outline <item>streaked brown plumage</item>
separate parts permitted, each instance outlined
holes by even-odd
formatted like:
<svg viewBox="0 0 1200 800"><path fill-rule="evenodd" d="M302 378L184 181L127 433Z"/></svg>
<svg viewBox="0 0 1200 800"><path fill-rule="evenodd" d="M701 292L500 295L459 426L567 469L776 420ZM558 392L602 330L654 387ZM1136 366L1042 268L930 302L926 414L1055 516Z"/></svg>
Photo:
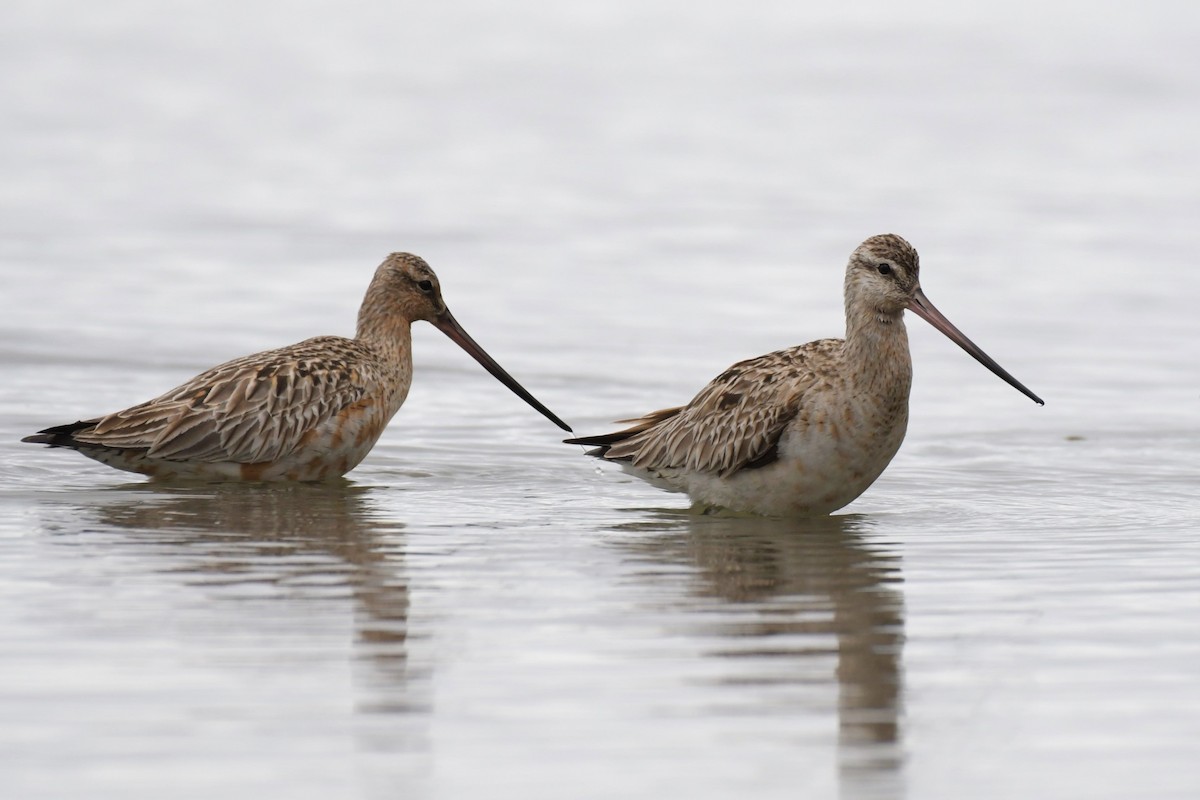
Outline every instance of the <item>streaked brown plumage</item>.
<svg viewBox="0 0 1200 800"><path fill-rule="evenodd" d="M903 312L906 307L923 317L991 370L1038 403L1043 403L941 316L920 290L918 253L903 238L889 234L868 238L850 257L845 278L846 338L820 340L737 363L708 384L685 406L661 410L630 421L630 427L611 434L566 440L570 443L598 446L590 454L621 463L636 475L670 490L687 492L697 505L776 516L827 514L851 502L872 484L897 452L906 431L912 372Z"/></svg>
<svg viewBox="0 0 1200 800"><path fill-rule="evenodd" d="M187 478L247 480L325 480L346 474L366 456L407 396L411 383L411 323L422 319L433 323L519 396L566 431L571 429L529 394L467 335L445 306L436 275L422 259L408 253L394 253L378 267L361 306L355 338L323 336L226 362L147 402L105 416L46 429L21 441L71 448L113 467L162 479Z"/></svg>

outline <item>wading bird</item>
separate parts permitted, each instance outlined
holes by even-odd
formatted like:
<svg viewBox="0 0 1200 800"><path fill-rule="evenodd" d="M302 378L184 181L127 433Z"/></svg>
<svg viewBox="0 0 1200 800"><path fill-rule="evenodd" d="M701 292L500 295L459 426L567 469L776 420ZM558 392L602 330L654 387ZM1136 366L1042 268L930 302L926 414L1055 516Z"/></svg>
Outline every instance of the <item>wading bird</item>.
<svg viewBox="0 0 1200 800"><path fill-rule="evenodd" d="M511 390L563 430L572 430L496 363L460 326L443 301L438 278L424 260L409 253L394 253L378 267L360 308L355 338L323 336L226 362L151 400L108 415L45 429L21 441L71 449L115 468L165 479L322 481L342 476L363 461L407 396L412 382L411 323L420 320L431 322Z"/></svg>
<svg viewBox="0 0 1200 800"><path fill-rule="evenodd" d="M660 410L626 422L633 426L610 434L568 439L567 443L597 446L588 453L618 463L638 476L669 490L686 492L699 509L719 508L772 516L825 515L852 502L876 480L899 449L906 431L912 370L903 313L906 308L923 318L998 376L1039 404L1044 402L1014 378L957 329L929 301L920 287L918 253L900 236L889 234L868 238L851 255L846 269L844 291L846 330L845 339L823 339L737 363L710 382L685 406Z"/></svg>

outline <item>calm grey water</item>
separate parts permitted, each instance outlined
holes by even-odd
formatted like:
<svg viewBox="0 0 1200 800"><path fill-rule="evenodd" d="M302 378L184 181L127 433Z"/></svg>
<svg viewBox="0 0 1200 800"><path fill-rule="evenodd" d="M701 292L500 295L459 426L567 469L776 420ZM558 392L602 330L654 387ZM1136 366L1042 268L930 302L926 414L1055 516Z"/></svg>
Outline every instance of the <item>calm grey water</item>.
<svg viewBox="0 0 1200 800"><path fill-rule="evenodd" d="M1200 795L1200 361L1196 357L1195 222L1200 216L1200 13L1194 3L863 4L837 9L797 3L258 3L10 2L0 12L0 368L0 796L7 798L613 798L1191 798ZM879 483L838 517L808 523L690 516L685 502L591 462L428 325L416 331L416 388L377 448L343 486L156 487L72 455L17 444L21 434L139 402L224 359L320 333L348 333L370 272L389 250L417 251L438 269L454 314L495 357L580 432L604 431L611 420L682 402L732 361L841 331L841 268L859 240L890 230L922 250L924 290L952 320L1048 402L1038 409L916 318L909 321L917 371L909 440Z"/></svg>

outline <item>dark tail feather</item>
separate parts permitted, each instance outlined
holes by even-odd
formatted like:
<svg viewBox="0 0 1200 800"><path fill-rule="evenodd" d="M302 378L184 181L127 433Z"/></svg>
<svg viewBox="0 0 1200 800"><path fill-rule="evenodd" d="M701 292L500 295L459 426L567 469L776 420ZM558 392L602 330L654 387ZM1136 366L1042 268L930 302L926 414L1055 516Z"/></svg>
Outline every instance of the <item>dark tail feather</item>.
<svg viewBox="0 0 1200 800"><path fill-rule="evenodd" d="M633 434L629 431L621 431L613 433L593 436L581 437L563 440L567 444L572 444L593 446L597 446L606 448L612 445L628 438Z"/></svg>
<svg viewBox="0 0 1200 800"><path fill-rule="evenodd" d="M562 440L567 444L594 446L593 449L585 451L585 455L592 456L599 458L604 458L609 450L612 444L619 440L620 434L610 434L590 437L582 437Z"/></svg>
<svg viewBox="0 0 1200 800"><path fill-rule="evenodd" d="M645 416L641 416L634 420L618 420L618 422L631 422L635 424L631 427L612 433L602 433L596 437L579 437L575 439L563 439L563 444L576 445L594 445L596 450L589 450L585 455L605 458L612 446L632 437L666 421L683 410L682 406L675 408L667 408L651 412ZM618 458L617 461L630 461L630 458Z"/></svg>
<svg viewBox="0 0 1200 800"><path fill-rule="evenodd" d="M609 450L612 446L639 434L669 419L682 411L682 407L675 407L656 411L636 419L621 420L618 422L633 423L631 427L622 430L607 434L566 439L563 443L593 446L597 449L587 451L585 455L600 457L606 457ZM630 460L630 458L622 458L616 460Z"/></svg>
<svg viewBox="0 0 1200 800"><path fill-rule="evenodd" d="M581 437L563 440L567 444L594 446L594 449L586 451L585 455L604 458L613 444L622 441L632 435L627 431L602 435Z"/></svg>
<svg viewBox="0 0 1200 800"><path fill-rule="evenodd" d="M51 447L62 447L77 448L83 445L71 435L79 431L93 427L97 421L78 421L74 423L56 426L41 430L37 434L24 437L20 440L26 443L45 444Z"/></svg>

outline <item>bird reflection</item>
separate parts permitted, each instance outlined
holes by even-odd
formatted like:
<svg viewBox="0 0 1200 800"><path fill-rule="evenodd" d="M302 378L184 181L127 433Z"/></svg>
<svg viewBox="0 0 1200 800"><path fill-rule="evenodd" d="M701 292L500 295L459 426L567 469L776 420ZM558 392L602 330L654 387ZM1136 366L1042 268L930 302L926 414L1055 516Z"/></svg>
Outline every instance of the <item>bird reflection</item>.
<svg viewBox="0 0 1200 800"><path fill-rule="evenodd" d="M732 680L737 680L739 658L751 680L763 681L764 661L771 666L769 681L809 685L829 682L828 661L836 658L839 729L838 744L842 793L852 796L901 794L900 773L903 761L901 739L903 612L899 555L871 534L872 519L861 515L848 515L801 520L671 514L637 526L637 537L622 540L621 546L651 565L687 566L694 571L690 580L701 622L722 644L708 655L731 659Z"/></svg>
<svg viewBox="0 0 1200 800"><path fill-rule="evenodd" d="M138 532L138 542L171 547L174 557L171 571L190 574L206 586L236 587L258 584L277 588L282 599L323 599L339 602L349 593L355 601L355 655L369 666L359 711L392 713L422 710L406 689L412 678L407 649L409 600L401 524L389 521L370 504L371 489L345 481L331 484L248 485L244 484L130 484L104 492L103 500L92 508L102 525Z"/></svg>

